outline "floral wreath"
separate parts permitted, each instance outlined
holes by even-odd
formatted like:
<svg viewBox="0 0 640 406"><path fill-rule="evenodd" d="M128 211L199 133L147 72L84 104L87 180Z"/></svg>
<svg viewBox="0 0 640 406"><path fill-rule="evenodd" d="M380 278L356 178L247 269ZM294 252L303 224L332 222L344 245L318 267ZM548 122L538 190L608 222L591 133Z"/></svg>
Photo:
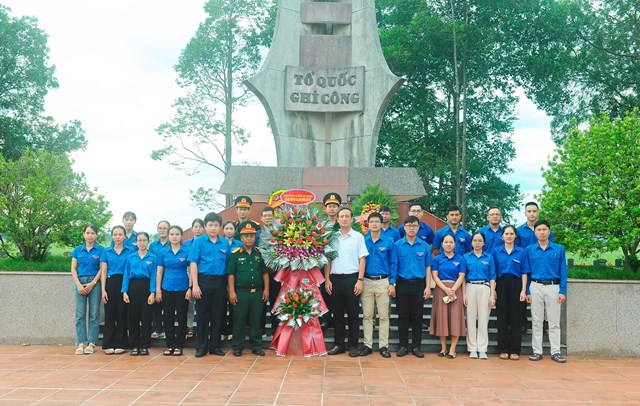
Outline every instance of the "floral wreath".
<svg viewBox="0 0 640 406"><path fill-rule="evenodd" d="M321 314L320 309L320 300L314 294L312 290L308 289L298 288L298 289L286 291L281 297L277 310L277 317L280 321L280 325L286 325L298 329L303 325Z"/></svg>
<svg viewBox="0 0 640 406"><path fill-rule="evenodd" d="M369 214L380 211L379 210L382 204L378 204L370 201L363 205L360 216L359 215L356 219L360 226L361 232L363 234L367 234L368 230L368 218Z"/></svg>
<svg viewBox="0 0 640 406"><path fill-rule="evenodd" d="M337 234L323 222L319 220L319 211L315 208L304 205L299 206L283 205L274 223L270 238L262 238L260 244L261 253L267 267L278 270L290 267L291 271L321 268L337 257L338 253L338 247Z"/></svg>

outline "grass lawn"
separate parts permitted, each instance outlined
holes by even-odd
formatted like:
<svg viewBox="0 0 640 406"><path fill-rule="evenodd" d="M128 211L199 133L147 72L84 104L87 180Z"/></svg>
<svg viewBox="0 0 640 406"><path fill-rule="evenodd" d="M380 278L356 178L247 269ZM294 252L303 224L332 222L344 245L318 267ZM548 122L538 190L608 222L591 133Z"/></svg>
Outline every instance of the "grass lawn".
<svg viewBox="0 0 640 406"><path fill-rule="evenodd" d="M603 259L607 261L607 263L614 264L616 259L623 259L623 255L621 250L618 251L601 253L600 254L588 257L582 257L577 254L567 252L567 259L573 259L576 265L582 264L587 265L593 265L593 261L597 259Z"/></svg>

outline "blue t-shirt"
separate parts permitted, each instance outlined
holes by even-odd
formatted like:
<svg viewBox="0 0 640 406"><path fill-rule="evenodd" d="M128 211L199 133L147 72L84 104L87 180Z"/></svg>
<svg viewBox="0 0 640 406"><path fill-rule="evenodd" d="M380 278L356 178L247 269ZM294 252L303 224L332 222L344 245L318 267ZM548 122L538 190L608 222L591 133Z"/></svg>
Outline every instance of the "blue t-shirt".
<svg viewBox="0 0 640 406"><path fill-rule="evenodd" d="M169 244L168 248L162 250L158 256L157 265L159 267L163 267L163 274L161 286L163 290L175 292L178 291L186 291L189 286L189 280L188 271L189 267L188 254L188 250L182 245L175 254L173 250Z"/></svg>
<svg viewBox="0 0 640 406"><path fill-rule="evenodd" d="M100 258L105 248L100 245L96 244L88 251L85 244L83 245L78 246L72 251L71 257L77 259L77 271L78 277L93 277L98 274L100 266Z"/></svg>
<svg viewBox="0 0 640 406"><path fill-rule="evenodd" d="M188 261L195 262L198 266L198 273L210 276L226 276L226 265L231 252L229 243L225 237L217 237L215 244L208 235L204 235L194 240L189 250Z"/></svg>
<svg viewBox="0 0 640 406"><path fill-rule="evenodd" d="M488 253L483 252L479 258L473 251L464 255L465 270L465 277L467 281L488 281L496 279L496 273L494 261Z"/></svg>
<svg viewBox="0 0 640 406"><path fill-rule="evenodd" d="M531 280L551 281L560 280L560 288L559 293L565 295L567 291L568 275L567 270L566 255L564 247L559 244L549 242L547 247L543 250L538 243L530 245L525 249L529 260L529 264L531 271ZM529 294L529 288L526 293Z"/></svg>
<svg viewBox="0 0 640 406"><path fill-rule="evenodd" d="M125 265L125 270L123 279L122 290L123 293L128 292L129 285L131 279L143 279L148 278L150 281L149 293L156 291L157 261L157 257L148 251L145 256L141 258L138 252L133 252L128 258Z"/></svg>
<svg viewBox="0 0 640 406"><path fill-rule="evenodd" d="M485 244L483 248L484 252L489 253L489 254L497 247L503 245L502 237L503 229L501 226L495 232L490 225L487 225L478 230L480 232L485 236Z"/></svg>
<svg viewBox="0 0 640 406"><path fill-rule="evenodd" d="M398 260L395 243L391 238L382 235L374 242L369 234L365 238L365 243L369 255L366 260L365 276L389 276L389 283L396 283L398 270Z"/></svg>
<svg viewBox="0 0 640 406"><path fill-rule="evenodd" d="M454 237L456 245L455 246L454 252L458 255L462 256L468 252L472 251L471 238L471 234L467 231L461 226L458 227L455 233L454 233L448 224L437 232L434 239L433 248L437 250L441 250L442 241L445 235L451 235Z"/></svg>
<svg viewBox="0 0 640 406"><path fill-rule="evenodd" d="M149 251L155 255L158 256L161 252L163 250L170 246L170 243L168 239L167 240L163 245L160 240L157 240L151 243L149 247Z"/></svg>
<svg viewBox="0 0 640 406"><path fill-rule="evenodd" d="M419 229L417 233L417 237L431 246L434 242L434 232L432 228L424 222L419 222ZM398 227L398 232L401 238L405 238L406 234L404 227L404 223Z"/></svg>
<svg viewBox="0 0 640 406"><path fill-rule="evenodd" d="M517 228L517 234L515 242L515 245L524 248L528 247L530 245L538 242L533 229L529 227L527 223L525 223ZM552 231L550 231L549 242L554 242L554 235Z"/></svg>
<svg viewBox="0 0 640 406"><path fill-rule="evenodd" d="M515 245L509 254L504 246L504 245L493 250L492 255L496 268L497 278L508 275L520 278L524 274L530 274L529 261L525 249L524 249Z"/></svg>
<svg viewBox="0 0 640 406"><path fill-rule="evenodd" d="M398 277L406 280L410 280L426 278L427 274L427 267L432 266L432 261L431 252L429 244L420 239L416 238L412 245L405 237L395 243L398 256Z"/></svg>
<svg viewBox="0 0 640 406"><path fill-rule="evenodd" d="M128 257L136 251L124 245L119 255L113 246L104 250L100 258L100 263L107 263L107 278L117 274L123 275Z"/></svg>
<svg viewBox="0 0 640 406"><path fill-rule="evenodd" d="M465 261L462 255L455 254L450 258L443 254L439 254L433 259L432 272L438 272L438 276L440 280L449 280L456 281L460 275L465 273Z"/></svg>

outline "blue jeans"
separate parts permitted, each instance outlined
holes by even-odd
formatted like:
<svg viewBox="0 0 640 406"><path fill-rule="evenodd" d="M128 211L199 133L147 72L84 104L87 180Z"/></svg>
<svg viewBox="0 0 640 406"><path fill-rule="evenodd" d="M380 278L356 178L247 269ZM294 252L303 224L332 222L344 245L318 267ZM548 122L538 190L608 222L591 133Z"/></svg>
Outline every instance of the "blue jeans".
<svg viewBox="0 0 640 406"><path fill-rule="evenodd" d="M85 343L96 343L99 335L101 291L101 285L99 281L88 295L81 295L78 291L77 286L73 285L76 307L75 315L76 325L76 344ZM79 277L79 281L83 285L90 283L95 277ZM87 305L89 309L88 327L87 324Z"/></svg>

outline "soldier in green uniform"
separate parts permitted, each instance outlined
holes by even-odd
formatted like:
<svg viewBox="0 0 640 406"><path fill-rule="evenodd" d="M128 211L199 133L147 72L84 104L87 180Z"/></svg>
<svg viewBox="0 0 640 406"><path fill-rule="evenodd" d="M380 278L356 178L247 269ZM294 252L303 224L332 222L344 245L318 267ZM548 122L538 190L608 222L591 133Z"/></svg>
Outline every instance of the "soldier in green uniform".
<svg viewBox="0 0 640 406"><path fill-rule="evenodd" d="M327 215L328 219L325 224L330 228L332 227L334 231L339 231L340 227L337 220L337 214L341 204L341 197L338 193L330 192L325 195L323 199L323 204L325 207L325 211Z"/></svg>
<svg viewBox="0 0 640 406"><path fill-rule="evenodd" d="M235 208L237 213L238 219L235 223L236 229L236 233L235 238L240 240L240 235L239 231L240 229L239 225L244 222L247 221L251 222L254 227L258 229L260 228L260 224L248 218L251 206L253 205L252 199L247 196L238 196L234 201Z"/></svg>
<svg viewBox="0 0 640 406"><path fill-rule="evenodd" d="M234 306L233 317L233 338L232 347L234 356L242 356L245 338L244 329L248 323L250 330L250 342L253 354L264 357L265 353L262 349L261 333L260 333L264 302L269 299L269 287L268 270L255 244L257 228L249 220L239 224L238 228L243 246L234 250L230 257L227 265L229 301Z"/></svg>

